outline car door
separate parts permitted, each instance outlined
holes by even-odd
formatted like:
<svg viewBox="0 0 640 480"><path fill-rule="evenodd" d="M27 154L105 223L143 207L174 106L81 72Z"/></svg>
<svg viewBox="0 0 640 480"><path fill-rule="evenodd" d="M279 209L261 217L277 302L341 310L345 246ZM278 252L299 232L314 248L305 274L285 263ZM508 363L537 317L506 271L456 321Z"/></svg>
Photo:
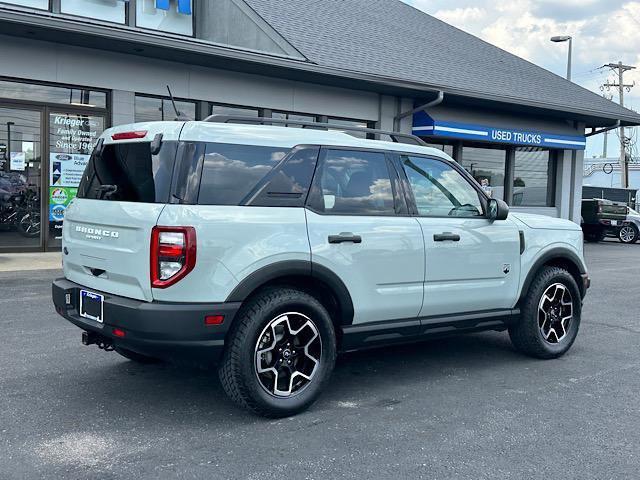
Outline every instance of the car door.
<svg viewBox="0 0 640 480"><path fill-rule="evenodd" d="M307 220L312 262L328 268L340 278L350 293L354 307L354 324L401 319L413 319L418 326L417 317L422 305L424 270L424 245L421 229L416 219L409 216L404 196L400 195L399 176L384 152L365 150L327 148L322 150L307 207Z"/></svg>
<svg viewBox="0 0 640 480"><path fill-rule="evenodd" d="M490 221L485 214L486 202L479 190L458 166L447 160L414 155L401 155L400 163L407 180L405 184L410 193L409 204L422 228L426 250L425 263L424 300L420 315L426 318L460 313L477 312L512 308L515 302L519 284L520 270L520 237L518 227L510 220Z"/></svg>

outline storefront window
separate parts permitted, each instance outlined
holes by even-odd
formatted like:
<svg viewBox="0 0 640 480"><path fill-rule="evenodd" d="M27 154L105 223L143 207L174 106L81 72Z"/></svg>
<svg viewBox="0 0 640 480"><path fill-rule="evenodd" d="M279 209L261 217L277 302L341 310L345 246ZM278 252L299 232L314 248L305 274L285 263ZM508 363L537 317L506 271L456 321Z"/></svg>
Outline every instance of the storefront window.
<svg viewBox="0 0 640 480"><path fill-rule="evenodd" d="M96 19L115 23L124 24L126 19L125 8L126 2L119 0L61 0L60 7L62 13Z"/></svg>
<svg viewBox="0 0 640 480"><path fill-rule="evenodd" d="M464 146L463 151L462 166L472 175L490 197L498 199L504 200L505 173L506 167L506 151L502 149L497 149L470 147Z"/></svg>
<svg viewBox="0 0 640 480"><path fill-rule="evenodd" d="M59 247L61 243L62 224L67 206L75 198L80 181L93 149L98 138L104 130L104 117L100 116L66 113L49 113L49 143L50 147L49 156L49 226L48 247Z"/></svg>
<svg viewBox="0 0 640 480"><path fill-rule="evenodd" d="M276 119L296 121L307 122L312 122L312 123L316 121L316 117L311 115L303 115L294 113L282 112L272 112L272 118ZM300 128L301 125L293 123L287 123L286 126L289 127Z"/></svg>
<svg viewBox="0 0 640 480"><path fill-rule="evenodd" d="M136 5L136 25L139 27L183 35L193 36L192 0L137 0Z"/></svg>
<svg viewBox="0 0 640 480"><path fill-rule="evenodd" d="M176 113L170 99L166 98L139 96L135 96L135 122L162 121L173 121L176 117ZM176 100L176 107L182 114L192 119L196 119L196 104L192 102Z"/></svg>
<svg viewBox="0 0 640 480"><path fill-rule="evenodd" d="M453 157L453 146L451 145L443 144L439 144L429 143L428 146L442 151L451 157Z"/></svg>
<svg viewBox="0 0 640 480"><path fill-rule="evenodd" d="M259 117L259 110L256 108L245 107L228 105L214 104L211 109L211 115L225 115L242 116Z"/></svg>
<svg viewBox="0 0 640 480"><path fill-rule="evenodd" d="M87 107L106 108L107 104L106 93L92 90L76 88L58 87L0 80L0 98L23 100L28 99L29 101L73 105Z"/></svg>
<svg viewBox="0 0 640 480"><path fill-rule="evenodd" d="M1 0L0 5L3 3L39 9L45 9L45 10L49 8L49 0Z"/></svg>
<svg viewBox="0 0 640 480"><path fill-rule="evenodd" d="M554 206L554 196L553 179L555 174L554 169L554 163L551 159L551 155L549 150L530 148L517 148L515 154L515 164L513 184L513 200L512 204L515 206Z"/></svg>
<svg viewBox="0 0 640 480"><path fill-rule="evenodd" d="M369 128L369 125L367 121L353 120L334 118L328 117L328 124L340 126L341 125L362 128ZM368 134L354 131L348 131L347 133L354 137L361 138L367 138L367 135Z"/></svg>
<svg viewBox="0 0 640 480"><path fill-rule="evenodd" d="M40 201L41 195L41 112L33 110L0 107L0 248L21 247L39 247L41 243Z"/></svg>

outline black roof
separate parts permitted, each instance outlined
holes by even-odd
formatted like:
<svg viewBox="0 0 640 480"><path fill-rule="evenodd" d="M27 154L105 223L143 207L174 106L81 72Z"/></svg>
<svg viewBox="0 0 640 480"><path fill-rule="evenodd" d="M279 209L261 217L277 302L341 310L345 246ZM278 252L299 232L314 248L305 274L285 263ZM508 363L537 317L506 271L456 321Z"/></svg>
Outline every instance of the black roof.
<svg viewBox="0 0 640 480"><path fill-rule="evenodd" d="M628 125L640 124L640 114L624 108L598 95L551 72L439 20L398 0L244 0L263 18L310 61L321 66L347 73L379 76L381 80L393 79L444 91L448 94L533 107L560 112L570 112L586 118L588 126L601 125L603 120L619 120Z"/></svg>

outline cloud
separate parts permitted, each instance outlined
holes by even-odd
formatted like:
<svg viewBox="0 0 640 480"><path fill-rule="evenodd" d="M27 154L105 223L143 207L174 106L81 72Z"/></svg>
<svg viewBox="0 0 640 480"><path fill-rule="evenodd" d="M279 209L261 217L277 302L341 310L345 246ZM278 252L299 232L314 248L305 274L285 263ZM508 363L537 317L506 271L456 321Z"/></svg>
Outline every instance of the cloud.
<svg viewBox="0 0 640 480"><path fill-rule="evenodd" d="M567 55L567 44L556 44L549 41L550 37L556 35L570 35L574 37L573 81L598 93L602 93L600 86L609 80L614 81L614 76L608 68L598 68L607 63L621 61L627 64L640 66L640 1L610 0L512 0L508 2L498 2L487 0L403 0L415 7L442 20L560 75L566 75ZM625 105L640 111L640 72L636 70L625 74L625 83L637 82L637 87L625 94ZM588 156L601 152L601 135L589 140ZM609 156L617 155L615 142L610 142ZM611 92L617 102L617 92Z"/></svg>

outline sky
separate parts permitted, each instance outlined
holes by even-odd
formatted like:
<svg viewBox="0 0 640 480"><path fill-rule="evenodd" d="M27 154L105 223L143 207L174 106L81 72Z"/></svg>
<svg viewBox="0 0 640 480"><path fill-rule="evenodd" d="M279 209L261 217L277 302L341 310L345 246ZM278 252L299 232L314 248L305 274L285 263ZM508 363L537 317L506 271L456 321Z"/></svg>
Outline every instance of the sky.
<svg viewBox="0 0 640 480"><path fill-rule="evenodd" d="M559 75L566 76L567 62L567 43L552 43L549 39L556 35L571 35L573 39L573 57L572 80L596 93L613 95L613 101L618 101L617 89L602 92L600 86L608 81L612 83L617 80L612 71L606 68L598 68L605 64L621 61L627 65L638 66L638 70L625 73L624 84L631 84L635 81L638 86L625 93L625 106L640 112L640 1L605 0L511 0L504 2L490 0L402 0L421 10ZM603 155L602 134L588 139L586 158ZM619 155L618 134L610 134L607 156L615 157ZM640 150L640 138L634 150L634 157ZM639 129L633 129L633 138L640 134Z"/></svg>

